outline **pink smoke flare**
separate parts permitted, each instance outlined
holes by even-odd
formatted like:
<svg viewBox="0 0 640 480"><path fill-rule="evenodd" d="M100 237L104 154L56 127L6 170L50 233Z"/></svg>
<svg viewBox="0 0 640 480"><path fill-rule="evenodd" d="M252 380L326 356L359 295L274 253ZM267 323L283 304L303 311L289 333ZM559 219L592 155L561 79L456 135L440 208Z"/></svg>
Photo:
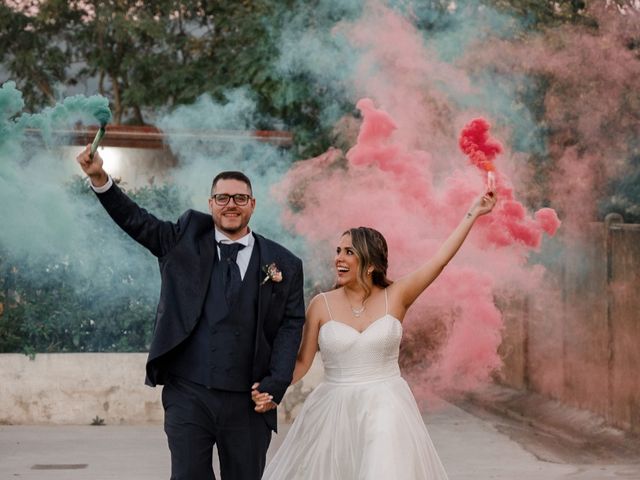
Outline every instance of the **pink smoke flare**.
<svg viewBox="0 0 640 480"><path fill-rule="evenodd" d="M495 167L493 161L498 154L503 150L501 144L489 138L489 133L490 125L484 118L476 118L466 125L460 134L459 143L460 148L469 158L472 163L483 171L490 172L494 171Z"/></svg>

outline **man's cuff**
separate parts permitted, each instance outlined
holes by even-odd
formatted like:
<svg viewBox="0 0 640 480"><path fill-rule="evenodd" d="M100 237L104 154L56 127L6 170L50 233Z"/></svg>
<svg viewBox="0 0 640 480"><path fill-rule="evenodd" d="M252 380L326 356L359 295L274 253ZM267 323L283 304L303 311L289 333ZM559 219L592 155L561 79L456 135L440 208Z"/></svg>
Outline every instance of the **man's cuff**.
<svg viewBox="0 0 640 480"><path fill-rule="evenodd" d="M92 189L94 192L99 193L103 193L107 191L112 187L113 183L113 181L110 175L108 177L108 181L102 186L101 187L97 187L92 184L90 178L89 180L89 184Z"/></svg>

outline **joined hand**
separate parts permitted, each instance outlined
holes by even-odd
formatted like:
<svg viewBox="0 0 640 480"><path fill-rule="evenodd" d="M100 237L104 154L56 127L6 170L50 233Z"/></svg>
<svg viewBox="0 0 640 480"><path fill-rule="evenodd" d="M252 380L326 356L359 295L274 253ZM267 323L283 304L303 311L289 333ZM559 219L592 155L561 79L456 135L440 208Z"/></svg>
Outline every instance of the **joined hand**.
<svg viewBox="0 0 640 480"><path fill-rule="evenodd" d="M266 392L260 392L258 389L260 383L253 383L252 388L251 395L252 399L256 405L254 409L256 412L263 413L276 408L277 404L273 400L273 396Z"/></svg>

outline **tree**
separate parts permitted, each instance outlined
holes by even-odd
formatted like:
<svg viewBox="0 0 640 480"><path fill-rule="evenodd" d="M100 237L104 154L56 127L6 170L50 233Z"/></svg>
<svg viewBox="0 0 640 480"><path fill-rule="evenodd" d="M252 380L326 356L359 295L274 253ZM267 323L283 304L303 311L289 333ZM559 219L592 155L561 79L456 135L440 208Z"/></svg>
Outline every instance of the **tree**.
<svg viewBox="0 0 640 480"><path fill-rule="evenodd" d="M156 260L106 218L106 214L91 191L87 188L85 179L78 176L69 184L69 191L86 205L86 215L89 220L95 251L107 252L115 244L127 261L114 263L112 255L98 255L90 259L99 274L87 276L83 269L83 258L72 251L59 251L45 262L11 252L0 246L0 353L19 352L31 354L39 352L100 351L143 351L148 349L153 328L154 311L157 305L159 287ZM128 193L134 200L163 218L176 218L185 207L185 201L176 187L164 185L141 188Z"/></svg>
<svg viewBox="0 0 640 480"><path fill-rule="evenodd" d="M78 24L79 16L67 7L67 2L58 1L45 4L47 8L35 8L38 2L24 2L19 5L10 6L12 2L3 2L0 6L0 61L23 94L26 101L31 109L54 103L56 99L55 84L68 82L67 72L72 56L69 33ZM55 16L51 17L51 9L55 10Z"/></svg>
<svg viewBox="0 0 640 480"><path fill-rule="evenodd" d="M525 26L536 29L570 23L587 23L592 22L587 13L585 0L486 0L487 4L499 10L513 15L521 20Z"/></svg>
<svg viewBox="0 0 640 480"><path fill-rule="evenodd" d="M0 61L23 92L28 110L33 111L56 102L56 86L63 88L92 78L97 80L99 93L109 98L112 106L114 123L145 124L156 112L192 102L205 92L222 101L227 90L242 86L254 92L258 105L257 127L265 129L285 128L294 130L301 155L313 155L329 146L327 131L318 124L321 105L329 101L328 94L307 75L292 75L285 78L274 66L280 54L279 42L282 29L298 3L294 0L219 1L215 2L160 0L145 2L134 0L79 0L72 2L50 0L26 5L3 6L0 11L0 24L3 28ZM344 104L346 111L352 106Z"/></svg>
<svg viewBox="0 0 640 480"><path fill-rule="evenodd" d="M82 4L83 15L89 19L74 35L74 51L77 61L85 66L78 73L78 77L97 77L99 93L110 98L113 106L114 123L118 124L126 120L136 124L145 124L144 112L145 108L155 108L191 100L201 92L202 79L193 68L193 50L198 38L188 29L196 30L198 2L177 2L169 0L146 2L123 0L100 1L92 0Z"/></svg>

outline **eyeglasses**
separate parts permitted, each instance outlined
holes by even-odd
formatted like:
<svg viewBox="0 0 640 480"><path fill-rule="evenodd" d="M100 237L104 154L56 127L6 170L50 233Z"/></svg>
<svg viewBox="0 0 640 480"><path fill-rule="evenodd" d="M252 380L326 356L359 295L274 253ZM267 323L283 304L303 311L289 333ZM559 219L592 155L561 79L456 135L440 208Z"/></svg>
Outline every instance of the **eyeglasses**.
<svg viewBox="0 0 640 480"><path fill-rule="evenodd" d="M218 206L226 206L230 201L233 197L234 203L238 206L244 206L248 204L250 199L252 198L251 195L245 194L215 194L211 196L211 197Z"/></svg>

